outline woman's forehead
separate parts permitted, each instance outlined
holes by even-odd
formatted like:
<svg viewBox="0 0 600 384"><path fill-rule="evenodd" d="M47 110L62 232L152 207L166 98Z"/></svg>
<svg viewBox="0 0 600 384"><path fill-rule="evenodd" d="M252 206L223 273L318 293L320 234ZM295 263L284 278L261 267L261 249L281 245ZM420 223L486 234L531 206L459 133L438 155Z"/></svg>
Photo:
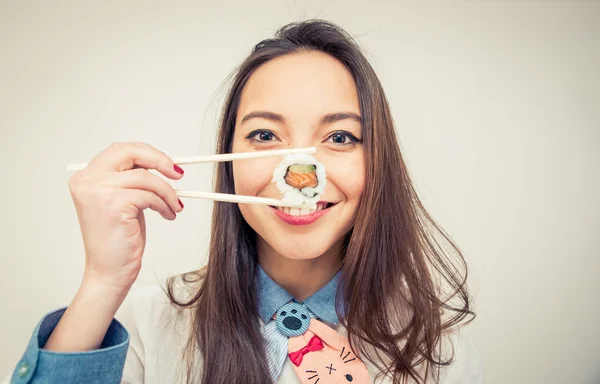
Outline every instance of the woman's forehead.
<svg viewBox="0 0 600 384"><path fill-rule="evenodd" d="M280 114L289 119L303 119L320 118L323 114L342 111L360 113L357 90L352 74L341 62L329 55L318 52L306 52L286 55L272 60L257 68L244 87L238 111L238 116L243 116L253 111L260 110L267 110Z"/></svg>

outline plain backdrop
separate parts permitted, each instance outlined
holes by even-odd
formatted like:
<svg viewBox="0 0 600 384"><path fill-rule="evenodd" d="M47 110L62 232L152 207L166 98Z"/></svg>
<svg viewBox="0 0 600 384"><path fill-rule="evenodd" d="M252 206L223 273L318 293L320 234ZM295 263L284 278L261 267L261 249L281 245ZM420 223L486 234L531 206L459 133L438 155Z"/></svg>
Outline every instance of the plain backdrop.
<svg viewBox="0 0 600 384"><path fill-rule="evenodd" d="M483 360L486 383L592 383L597 376L600 359L600 265L597 244L600 233L599 173L600 115L600 3L592 1L323 1L286 0L282 1L197 1L191 2L93 1L0 1L0 170L2 210L0 252L0 378L8 374L18 361L38 320L48 311L69 304L80 283L84 261L78 223L68 190L66 164L88 161L113 141L147 141L173 157L213 153L215 129L223 96L222 82L257 42L270 36L286 22L318 17L334 21L351 32L364 47L387 92L404 153L416 185L429 210L460 245L470 264L470 282L478 315L471 330ZM205 262L211 207L211 202L185 199L186 208L176 221L168 222L148 211L148 243L140 283L194 269ZM186 166L186 177L175 186L187 189L212 190L211 165Z"/></svg>

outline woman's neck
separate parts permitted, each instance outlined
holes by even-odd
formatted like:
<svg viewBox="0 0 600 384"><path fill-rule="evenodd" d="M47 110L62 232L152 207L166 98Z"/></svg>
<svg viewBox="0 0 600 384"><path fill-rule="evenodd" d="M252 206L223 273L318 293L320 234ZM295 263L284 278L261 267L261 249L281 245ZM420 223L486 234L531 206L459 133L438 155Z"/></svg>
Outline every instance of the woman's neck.
<svg viewBox="0 0 600 384"><path fill-rule="evenodd" d="M257 240L258 256L259 263L266 273L278 284L291 294L297 300L301 302L316 292L330 281L340 267L340 254L336 246L317 258L306 260L300 260L290 259L280 255L263 240L259 237Z"/></svg>

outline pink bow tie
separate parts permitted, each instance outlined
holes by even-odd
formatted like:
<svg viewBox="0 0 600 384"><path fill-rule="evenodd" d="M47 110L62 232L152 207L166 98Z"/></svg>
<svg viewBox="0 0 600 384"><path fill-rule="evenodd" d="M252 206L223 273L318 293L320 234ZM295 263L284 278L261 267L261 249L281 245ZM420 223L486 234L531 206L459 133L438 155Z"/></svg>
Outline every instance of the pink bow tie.
<svg viewBox="0 0 600 384"><path fill-rule="evenodd" d="M300 366L303 360L303 356L310 352L318 351L324 348L322 340L316 335L310 339L309 344L297 351L289 353L289 358L296 366Z"/></svg>

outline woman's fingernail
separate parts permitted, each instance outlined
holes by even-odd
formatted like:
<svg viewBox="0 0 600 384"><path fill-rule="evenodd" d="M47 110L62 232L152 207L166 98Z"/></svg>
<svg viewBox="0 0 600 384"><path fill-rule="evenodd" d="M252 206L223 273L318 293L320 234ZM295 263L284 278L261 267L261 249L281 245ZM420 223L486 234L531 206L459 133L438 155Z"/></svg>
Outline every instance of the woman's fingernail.
<svg viewBox="0 0 600 384"><path fill-rule="evenodd" d="M180 205L183 210L184 206L184 205L180 199L178 199Z"/></svg>
<svg viewBox="0 0 600 384"><path fill-rule="evenodd" d="M184 175L184 170L176 164L174 164L174 170L180 174Z"/></svg>

